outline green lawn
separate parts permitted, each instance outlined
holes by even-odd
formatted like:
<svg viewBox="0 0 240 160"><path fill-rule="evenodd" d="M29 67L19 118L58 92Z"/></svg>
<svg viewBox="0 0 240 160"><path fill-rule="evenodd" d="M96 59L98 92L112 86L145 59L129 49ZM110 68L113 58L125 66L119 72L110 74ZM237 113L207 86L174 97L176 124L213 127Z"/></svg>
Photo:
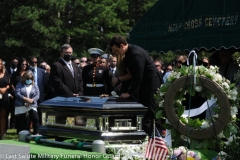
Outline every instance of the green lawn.
<svg viewBox="0 0 240 160"><path fill-rule="evenodd" d="M16 129L8 129L7 132L6 136L5 134L5 139L8 140L17 140L18 138L17 132Z"/></svg>

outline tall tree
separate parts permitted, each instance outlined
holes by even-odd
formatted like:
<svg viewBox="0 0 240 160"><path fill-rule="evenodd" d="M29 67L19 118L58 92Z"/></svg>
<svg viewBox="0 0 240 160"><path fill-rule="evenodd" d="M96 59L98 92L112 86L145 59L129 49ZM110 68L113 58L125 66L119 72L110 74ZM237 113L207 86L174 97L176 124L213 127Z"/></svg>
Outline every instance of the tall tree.
<svg viewBox="0 0 240 160"><path fill-rule="evenodd" d="M5 27L0 28L1 40L0 48L4 50L10 56L14 55L27 57L30 55L34 55L46 60L52 62L58 59L60 46L64 43L69 43L73 46L75 55L79 57L87 53L87 49L91 47L97 47L105 50L108 43L111 37L116 34L126 35L126 34L135 23L146 11L149 7L153 5L153 1L147 0L136 0L138 3L132 0L129 1L125 0L72 0L27 0L23 1L9 0L2 0L0 3L1 7L0 11L1 15L0 24Z"/></svg>
<svg viewBox="0 0 240 160"><path fill-rule="evenodd" d="M132 26L134 26L137 21L154 5L158 0L129 0L129 17L130 21L129 25Z"/></svg>

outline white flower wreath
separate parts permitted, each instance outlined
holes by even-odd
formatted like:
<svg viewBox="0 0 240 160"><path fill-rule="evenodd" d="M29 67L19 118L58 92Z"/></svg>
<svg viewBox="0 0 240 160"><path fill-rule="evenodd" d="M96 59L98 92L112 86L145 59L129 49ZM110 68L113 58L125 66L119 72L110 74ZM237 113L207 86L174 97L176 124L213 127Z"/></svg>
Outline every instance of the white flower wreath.
<svg viewBox="0 0 240 160"><path fill-rule="evenodd" d="M219 132L217 136L213 135L207 139L197 139L189 137L185 137L188 136L188 133L177 133L176 127L174 128L172 124L164 124L164 128L171 130L171 134L173 139L179 136L184 139L191 143L191 148L214 148L222 142L221 138L228 138L233 135L237 133L238 129L236 122L236 115L238 111L240 97L235 83L230 83L230 81L221 76L218 72L218 67L214 66L207 68L203 66L197 66L193 68L193 66L185 67L187 66L182 66L181 68L171 73L167 79L166 83L161 86L158 92L155 96L155 98L159 106L155 114L157 119L162 118L168 119L172 117L167 117L166 108L171 107L171 105L167 107L166 100L169 97L165 96L172 84L173 85L175 80L185 76L190 76L195 77L197 82L202 77L213 82L222 89L226 96L230 107L228 123L226 121L226 125L221 132ZM174 116L177 116L181 124L191 127L198 131L204 130L215 124L213 123L218 120L221 108L220 107L218 98L216 102L218 105L218 107L214 108L215 115L212 116L210 120L206 119L192 119L188 117L183 117L183 113L186 108L182 105L181 101L185 100L184 96L188 92L192 96L194 96L196 92L205 92L205 98L210 99L217 98L211 91L205 88L199 83L195 83L192 87L185 86L177 91L178 92L174 98L174 102L172 102L174 110ZM223 115L223 113L220 114Z"/></svg>

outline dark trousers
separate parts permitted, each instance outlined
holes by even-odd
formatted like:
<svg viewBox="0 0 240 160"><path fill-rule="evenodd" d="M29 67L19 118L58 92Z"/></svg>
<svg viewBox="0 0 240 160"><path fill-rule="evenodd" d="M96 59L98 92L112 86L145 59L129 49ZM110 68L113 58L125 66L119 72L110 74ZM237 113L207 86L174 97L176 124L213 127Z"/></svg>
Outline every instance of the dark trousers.
<svg viewBox="0 0 240 160"><path fill-rule="evenodd" d="M155 111L158 106L154 98L154 94L157 92L153 91L155 92L147 93L141 93L140 91L139 98L139 103L140 103L146 107L148 107L148 111L144 118L143 127L144 131L148 134L150 135L152 133L153 129L153 121L155 118ZM155 124L159 131L162 129L161 126L161 120L157 119L159 120L155 120Z"/></svg>
<svg viewBox="0 0 240 160"><path fill-rule="evenodd" d="M33 124L33 130L34 130L33 134L37 134L39 129L39 121L38 112L32 109L29 112L28 110L28 115L25 114L27 113L20 114L16 116L17 128L17 133L18 133L23 130L29 130L30 132L30 122L34 123Z"/></svg>
<svg viewBox="0 0 240 160"><path fill-rule="evenodd" d="M0 107L0 139L3 139L5 130L6 118L6 108Z"/></svg>
<svg viewBox="0 0 240 160"><path fill-rule="evenodd" d="M9 106L6 111L6 121L5 130L9 129L8 126L8 117L9 113L11 113L10 122L10 128L13 127L15 127L15 122L16 124L15 119L15 112L14 114L15 109L14 105L15 99L11 98L9 98Z"/></svg>

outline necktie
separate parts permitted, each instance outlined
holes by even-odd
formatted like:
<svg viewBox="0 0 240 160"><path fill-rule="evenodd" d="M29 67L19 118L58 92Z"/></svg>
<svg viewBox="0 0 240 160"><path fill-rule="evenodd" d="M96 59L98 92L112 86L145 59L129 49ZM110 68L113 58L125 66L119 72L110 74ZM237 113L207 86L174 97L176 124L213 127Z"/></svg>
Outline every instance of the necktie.
<svg viewBox="0 0 240 160"><path fill-rule="evenodd" d="M69 62L69 68L71 72L73 77L74 77L74 71L71 64Z"/></svg>
<svg viewBox="0 0 240 160"><path fill-rule="evenodd" d="M114 73L114 69L111 69L112 73L112 77L115 77Z"/></svg>
<svg viewBox="0 0 240 160"><path fill-rule="evenodd" d="M36 69L33 69L34 76L35 82L36 86L37 84L37 73Z"/></svg>

